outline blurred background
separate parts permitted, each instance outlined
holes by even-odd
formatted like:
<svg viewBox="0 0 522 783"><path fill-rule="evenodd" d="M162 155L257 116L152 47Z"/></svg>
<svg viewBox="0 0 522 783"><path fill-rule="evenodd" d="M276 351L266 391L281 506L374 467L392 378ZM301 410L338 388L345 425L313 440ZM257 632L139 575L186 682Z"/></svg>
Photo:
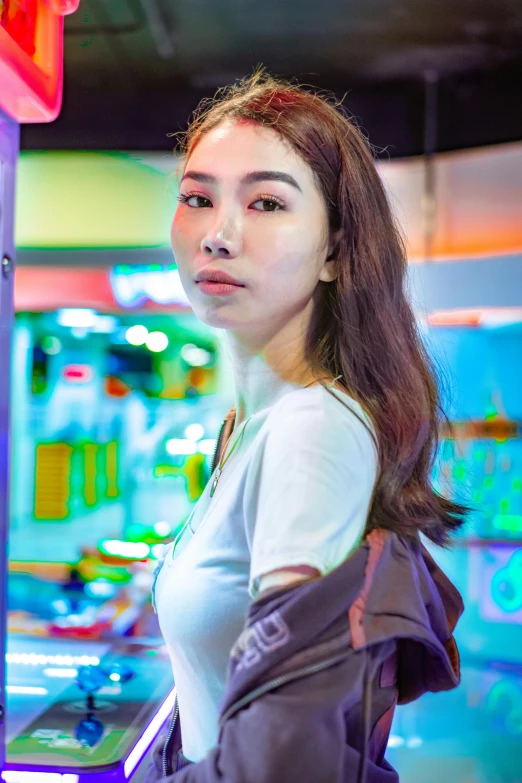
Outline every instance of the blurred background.
<svg viewBox="0 0 522 783"><path fill-rule="evenodd" d="M24 657L44 641L55 658L66 644L112 644L117 637L161 640L148 595L160 547L180 529L207 482L220 423L235 400L223 333L196 320L185 297L168 239L177 193L171 134L183 128L199 100L263 63L271 72L335 92L369 138L408 247L408 287L423 335L436 363L453 432L444 431L433 479L440 492L475 506L469 525L450 551L431 550L465 598L466 610L456 634L463 662L462 687L397 709L388 754L404 783L518 783L522 781L522 318L522 6L513 0L365 0L312 2L231 0L81 0L78 10L65 17L63 106L57 117L17 112L0 91L0 105L21 124L13 223L17 266L14 278L14 323L11 346L11 466L9 531L8 664L13 720L7 728L13 762L26 724L21 715L39 716L52 695L24 693ZM10 4L25 13L9 31L9 3L4 0L1 26L27 50L31 2Z"/></svg>

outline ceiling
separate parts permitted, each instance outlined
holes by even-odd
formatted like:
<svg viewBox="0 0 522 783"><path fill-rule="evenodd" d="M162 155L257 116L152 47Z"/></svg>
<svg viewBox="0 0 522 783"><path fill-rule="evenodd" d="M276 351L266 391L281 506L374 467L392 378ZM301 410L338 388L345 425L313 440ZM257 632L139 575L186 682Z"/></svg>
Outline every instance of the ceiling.
<svg viewBox="0 0 522 783"><path fill-rule="evenodd" d="M446 150L522 139L522 2L516 0L282 0L81 0L79 11L65 19L65 73L63 110L58 120L52 123L22 127L22 149L87 149L168 150L173 146L168 134L182 128L200 99L223 85L249 73L259 62L275 73L336 92L364 128L381 156L394 157L422 153L424 144L425 79L437 81L437 93L431 116L436 118L436 149Z"/></svg>

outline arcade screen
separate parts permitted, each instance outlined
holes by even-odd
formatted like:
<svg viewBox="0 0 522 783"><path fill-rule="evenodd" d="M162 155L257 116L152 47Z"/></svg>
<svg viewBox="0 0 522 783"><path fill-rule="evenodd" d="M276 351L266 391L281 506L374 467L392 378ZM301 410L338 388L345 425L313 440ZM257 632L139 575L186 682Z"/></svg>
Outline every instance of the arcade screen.
<svg viewBox="0 0 522 783"><path fill-rule="evenodd" d="M206 485L224 406L218 385L215 336L202 333L190 313L176 316L99 313L87 308L67 308L54 312L17 314L14 333L13 372L13 477L11 515L11 561L76 562L84 546L96 547L103 538L153 545L168 538L183 522Z"/></svg>

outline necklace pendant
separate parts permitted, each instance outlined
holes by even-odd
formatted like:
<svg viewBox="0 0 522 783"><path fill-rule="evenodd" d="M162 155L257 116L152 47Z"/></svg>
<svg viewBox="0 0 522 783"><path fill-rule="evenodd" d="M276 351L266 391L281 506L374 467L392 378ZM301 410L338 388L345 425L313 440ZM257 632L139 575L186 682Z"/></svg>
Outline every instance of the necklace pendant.
<svg viewBox="0 0 522 783"><path fill-rule="evenodd" d="M221 474L221 469L218 468L217 472L210 491L210 497L213 497L214 494Z"/></svg>

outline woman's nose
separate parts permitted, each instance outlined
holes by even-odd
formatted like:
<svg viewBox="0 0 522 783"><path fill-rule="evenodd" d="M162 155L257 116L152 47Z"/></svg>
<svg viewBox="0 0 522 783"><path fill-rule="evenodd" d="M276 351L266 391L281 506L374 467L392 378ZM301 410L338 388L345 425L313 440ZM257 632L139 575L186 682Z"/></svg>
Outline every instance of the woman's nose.
<svg viewBox="0 0 522 783"><path fill-rule="evenodd" d="M212 229L208 231L201 241L201 250L206 256L227 257L237 256L241 250L241 232L240 227L235 220L231 220L223 221Z"/></svg>

